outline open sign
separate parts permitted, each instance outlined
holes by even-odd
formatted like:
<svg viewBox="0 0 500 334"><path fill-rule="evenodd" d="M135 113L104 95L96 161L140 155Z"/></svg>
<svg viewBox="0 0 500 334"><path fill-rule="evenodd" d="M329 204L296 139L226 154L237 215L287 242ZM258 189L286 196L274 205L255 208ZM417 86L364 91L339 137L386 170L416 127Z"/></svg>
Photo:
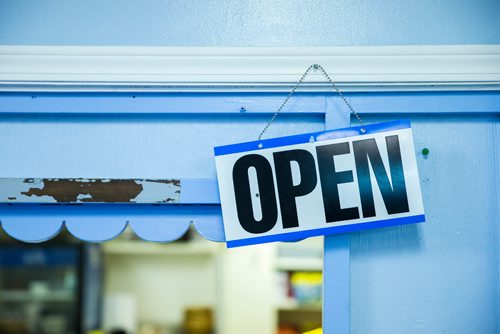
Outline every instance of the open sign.
<svg viewBox="0 0 500 334"><path fill-rule="evenodd" d="M288 241L313 236L348 232L379 227L421 222L425 221L411 128L409 121L397 121L364 126L365 133L358 127L292 136L225 146L215 147L216 165L227 246L233 247L275 241Z"/></svg>

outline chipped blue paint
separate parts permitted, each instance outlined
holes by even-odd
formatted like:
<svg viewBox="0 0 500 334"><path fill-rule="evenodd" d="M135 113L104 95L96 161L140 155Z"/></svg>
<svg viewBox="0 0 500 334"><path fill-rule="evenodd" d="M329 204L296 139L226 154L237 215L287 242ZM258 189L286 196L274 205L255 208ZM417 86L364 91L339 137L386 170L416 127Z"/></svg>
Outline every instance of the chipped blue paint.
<svg viewBox="0 0 500 334"><path fill-rule="evenodd" d="M86 178L51 179L33 178L0 178L0 203L98 203L111 202L115 203L130 202L141 204L171 204L179 202L181 190L180 180L172 179L108 179ZM131 188L129 195L125 194Z"/></svg>

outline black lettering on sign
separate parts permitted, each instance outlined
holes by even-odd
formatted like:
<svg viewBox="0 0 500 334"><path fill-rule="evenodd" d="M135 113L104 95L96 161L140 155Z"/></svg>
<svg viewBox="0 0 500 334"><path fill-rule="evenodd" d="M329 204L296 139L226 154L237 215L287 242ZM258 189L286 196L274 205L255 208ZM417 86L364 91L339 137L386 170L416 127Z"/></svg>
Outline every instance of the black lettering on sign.
<svg viewBox="0 0 500 334"><path fill-rule="evenodd" d="M238 159L233 166L233 181L238 218L241 225L247 232L256 234L268 232L276 225L278 215L273 175L271 166L266 158L257 154L249 154ZM252 204L252 196L256 195L251 193L249 176L248 171L250 167L255 167L259 191L259 196L262 214L262 219L259 221L255 220Z"/></svg>
<svg viewBox="0 0 500 334"><path fill-rule="evenodd" d="M322 190L326 220L328 222L334 222L359 218L359 211L357 207L346 208L342 209L340 203L338 184L353 182L353 176L352 171L346 171L336 172L335 167L334 156L346 154L350 153L349 143L344 143L330 144L316 147L318 162L320 178Z"/></svg>
<svg viewBox="0 0 500 334"><path fill-rule="evenodd" d="M373 170L374 174L388 213L392 214L408 212L409 208L399 142L398 135L386 136L386 144L388 155L389 166L392 183L392 187L390 182L379 151L375 139L370 139L353 141L353 148L358 179L358 183L363 213L364 218L376 216L369 167L369 161Z"/></svg>
<svg viewBox="0 0 500 334"><path fill-rule="evenodd" d="M315 160L312 154L306 150L296 149L282 152L277 152L273 154L274 160L279 200L283 224L283 228L290 228L299 226L296 201L296 197L307 195L313 191L317 183L317 178L315 166ZM300 172L300 182L296 185L293 184L292 170L291 165L292 161L297 162Z"/></svg>

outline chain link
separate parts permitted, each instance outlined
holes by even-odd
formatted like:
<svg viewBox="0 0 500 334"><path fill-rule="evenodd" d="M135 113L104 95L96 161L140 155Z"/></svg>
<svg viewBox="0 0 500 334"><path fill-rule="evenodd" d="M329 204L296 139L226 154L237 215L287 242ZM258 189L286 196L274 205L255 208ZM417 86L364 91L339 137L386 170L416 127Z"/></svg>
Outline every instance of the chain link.
<svg viewBox="0 0 500 334"><path fill-rule="evenodd" d="M338 88L334 82L321 65L318 64L314 64L309 66L300 79L294 86L283 102L259 135L258 140L260 141L265 133L274 121L275 121L279 114L286 105L297 89L301 85L312 70L319 70L328 81L338 94L346 105L350 111L357 119L362 126L361 130L362 134L366 132L364 123L358 114L353 108L349 102Z"/></svg>

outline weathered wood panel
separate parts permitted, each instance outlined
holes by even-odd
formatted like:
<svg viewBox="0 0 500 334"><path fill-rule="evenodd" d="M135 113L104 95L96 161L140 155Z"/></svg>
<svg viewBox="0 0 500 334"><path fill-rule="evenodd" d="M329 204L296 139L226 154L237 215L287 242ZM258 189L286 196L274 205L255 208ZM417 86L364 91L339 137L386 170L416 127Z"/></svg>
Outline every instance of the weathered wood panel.
<svg viewBox="0 0 500 334"><path fill-rule="evenodd" d="M176 179L109 179L87 178L13 178L0 178L0 203L133 203L160 204L179 203L181 189L180 180Z"/></svg>

